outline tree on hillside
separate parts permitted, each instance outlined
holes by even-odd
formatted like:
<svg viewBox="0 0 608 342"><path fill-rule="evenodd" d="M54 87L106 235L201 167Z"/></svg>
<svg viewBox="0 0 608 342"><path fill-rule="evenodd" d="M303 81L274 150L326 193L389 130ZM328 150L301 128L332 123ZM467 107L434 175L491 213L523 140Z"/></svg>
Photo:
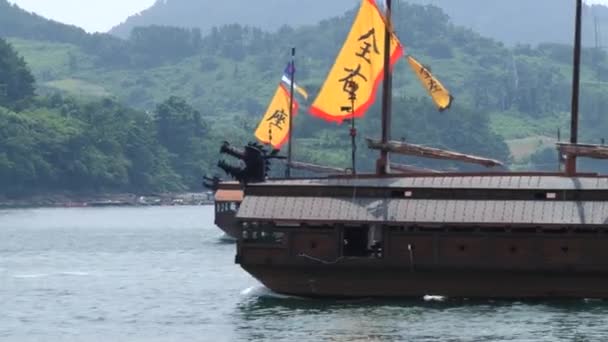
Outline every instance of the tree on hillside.
<svg viewBox="0 0 608 342"><path fill-rule="evenodd" d="M0 106L10 106L16 102L30 97L34 95L35 85L35 80L23 58L18 55L9 43L0 38Z"/></svg>
<svg viewBox="0 0 608 342"><path fill-rule="evenodd" d="M206 157L208 157L208 141L206 141L207 125L203 120L201 114L181 98L173 96L161 104L157 106L155 116L157 134L159 143L167 149L171 155L171 162L173 167L183 178L185 185L192 189L198 186L201 178L204 173L204 166L209 162Z"/></svg>
<svg viewBox="0 0 608 342"><path fill-rule="evenodd" d="M144 66L160 64L166 61L176 60L193 55L200 50L202 43L202 35L200 29L196 28L191 30L182 28L161 26L154 25L147 27L138 27L133 30L129 39L130 47L132 51L137 57L133 62L138 66L143 63Z"/></svg>

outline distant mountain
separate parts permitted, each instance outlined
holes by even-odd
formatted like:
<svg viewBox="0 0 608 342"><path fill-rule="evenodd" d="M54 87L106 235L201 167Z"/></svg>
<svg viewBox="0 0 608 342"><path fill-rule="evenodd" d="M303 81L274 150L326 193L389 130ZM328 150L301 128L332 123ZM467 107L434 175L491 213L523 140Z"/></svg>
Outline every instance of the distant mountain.
<svg viewBox="0 0 608 342"><path fill-rule="evenodd" d="M6 0L0 0L0 37L17 37L27 39L32 39L66 43L76 43L87 39L90 35L80 28L75 26L63 24L43 17L25 10L16 5L10 3Z"/></svg>
<svg viewBox="0 0 608 342"><path fill-rule="evenodd" d="M90 34L78 27L50 20L33 13L26 11L15 5L10 4L7 0L0 0L0 38L15 38L49 42L70 44L79 47L82 51L95 57L92 62L99 66L123 67L136 65L141 67L180 59L195 54L201 46L202 35L199 29L188 29L164 26L154 26L138 27L127 41L106 33L98 33Z"/></svg>
<svg viewBox="0 0 608 342"><path fill-rule="evenodd" d="M295 27L307 24L315 24L320 20L343 14L357 4L359 0L264 0L260 1L244 0L219 1L214 0L158 0L153 6L137 15L132 16L124 23L112 29L110 33L124 38L128 37L132 29L137 26L160 25L194 27L202 28L203 33L207 32L213 27L236 23L247 26L252 26L268 30L274 30L286 25Z"/></svg>
<svg viewBox="0 0 608 342"><path fill-rule="evenodd" d="M519 0L499 1L477 0L407 0L413 3L427 5L434 5L443 9L451 18L455 24L470 28L479 33L510 45L514 45L518 43L529 44L536 44L545 42L570 44L573 40L575 1L571 0ZM595 23L597 22L599 31L608 39L608 7L600 5L588 6L584 5L584 43L588 46L592 46L595 42ZM600 44L602 42L601 35L599 35ZM608 41L604 41L604 46Z"/></svg>
<svg viewBox="0 0 608 342"><path fill-rule="evenodd" d="M318 21L342 14L356 5L360 0L267 0L260 1L242 0L223 1L208 0L158 0L151 8L131 17L124 23L112 29L110 33L125 38L129 36L131 30L137 26L160 25L199 27L205 34L211 27L237 23L267 30L274 30L284 25L297 26L305 24L316 24ZM545 42L560 43L570 43L573 38L574 10L574 0L511 0L507 1L471 0L406 0L411 3L436 6L442 8L450 17L454 24L472 29L479 33L510 45L521 44L536 44ZM608 44L608 7L597 5L585 7L585 45L590 46L595 43L594 29L596 17L599 30L607 40L599 39L604 45ZM399 12L399 3L395 1L395 10Z"/></svg>

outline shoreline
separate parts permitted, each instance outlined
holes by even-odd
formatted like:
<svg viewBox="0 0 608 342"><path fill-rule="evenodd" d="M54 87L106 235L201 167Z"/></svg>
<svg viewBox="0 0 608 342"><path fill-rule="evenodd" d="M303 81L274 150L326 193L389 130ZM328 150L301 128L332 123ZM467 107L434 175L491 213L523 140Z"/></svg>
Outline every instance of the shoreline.
<svg viewBox="0 0 608 342"><path fill-rule="evenodd" d="M0 196L0 209L29 208L84 208L115 207L134 207L157 206L204 205L214 205L213 195L208 192L202 192L200 193L184 193L150 194L145 195L139 194L106 194L86 195L65 193L61 194L50 194L26 196L15 198L8 198Z"/></svg>

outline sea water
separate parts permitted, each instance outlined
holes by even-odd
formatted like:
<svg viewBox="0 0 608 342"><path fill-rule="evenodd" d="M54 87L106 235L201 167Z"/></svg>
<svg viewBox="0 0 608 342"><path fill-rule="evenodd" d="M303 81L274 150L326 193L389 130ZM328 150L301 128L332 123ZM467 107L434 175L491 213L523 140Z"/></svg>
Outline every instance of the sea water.
<svg viewBox="0 0 608 342"><path fill-rule="evenodd" d="M213 207L189 207L34 209L0 211L0 341L603 341L608 340L608 302L595 300L541 301L526 302L453 299L433 296L407 300L312 300L277 295L262 286L234 263L235 245L222 237L222 233L213 224Z"/></svg>

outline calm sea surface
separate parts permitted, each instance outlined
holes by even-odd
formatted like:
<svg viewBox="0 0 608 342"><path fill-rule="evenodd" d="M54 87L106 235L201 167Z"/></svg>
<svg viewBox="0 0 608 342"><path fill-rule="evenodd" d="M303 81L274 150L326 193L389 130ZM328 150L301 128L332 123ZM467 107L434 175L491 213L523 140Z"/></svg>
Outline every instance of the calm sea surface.
<svg viewBox="0 0 608 342"><path fill-rule="evenodd" d="M92 209L45 209L0 211L0 340L15 341L367 341L608 341L608 302L590 300L550 302L467 301L462 300L356 301L324 301L282 297L272 294L233 263L235 246L222 240L220 231L214 227L212 207L168 207L164 208Z"/></svg>

